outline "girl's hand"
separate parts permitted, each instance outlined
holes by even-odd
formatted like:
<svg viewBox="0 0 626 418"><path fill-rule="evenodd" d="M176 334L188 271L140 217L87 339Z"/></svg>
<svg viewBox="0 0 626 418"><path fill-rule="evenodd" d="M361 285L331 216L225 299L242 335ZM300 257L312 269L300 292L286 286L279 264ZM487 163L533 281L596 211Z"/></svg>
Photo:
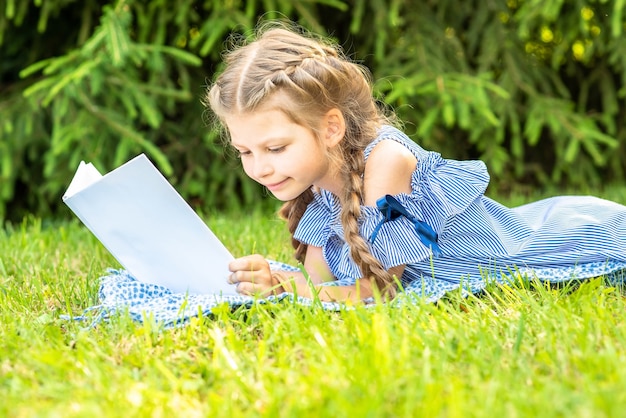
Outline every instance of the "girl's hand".
<svg viewBox="0 0 626 418"><path fill-rule="evenodd" d="M258 295L265 297L274 294L279 294L284 291L278 280L273 275L268 263L263 256L256 254L236 259L230 262L229 269L232 273L229 277L228 281L232 284L236 284L236 289L238 293L251 296Z"/></svg>

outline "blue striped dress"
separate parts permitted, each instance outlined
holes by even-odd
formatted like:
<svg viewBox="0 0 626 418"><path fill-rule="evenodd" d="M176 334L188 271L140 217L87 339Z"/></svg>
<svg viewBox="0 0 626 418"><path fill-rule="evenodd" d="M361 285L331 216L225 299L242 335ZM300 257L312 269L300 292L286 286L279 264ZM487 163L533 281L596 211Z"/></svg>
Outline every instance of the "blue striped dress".
<svg viewBox="0 0 626 418"><path fill-rule="evenodd" d="M394 196L411 215L431 226L437 234L441 254L435 258L419 238L413 223L403 216L383 223L370 247L372 253L386 269L399 265L406 265L401 281L404 291L417 293L432 300L440 298L445 292L458 288L463 283L465 289L474 292L481 290L488 281L505 282L518 275L531 279L558 282L602 276L623 279L626 275L626 206L591 196L559 196L514 208L509 208L485 196L489 175L482 161L459 161L444 159L437 153L424 150L400 131L386 125L365 151L365 159L381 140L397 141L411 151L418 161L412 176L410 194L401 194ZM359 268L351 259L349 247L345 242L340 217L340 207L337 197L325 190L321 190L307 208L293 236L304 243L322 248L324 258L337 279L327 285L350 285L361 276ZM384 217L377 207L361 206L360 234L367 240Z"/></svg>

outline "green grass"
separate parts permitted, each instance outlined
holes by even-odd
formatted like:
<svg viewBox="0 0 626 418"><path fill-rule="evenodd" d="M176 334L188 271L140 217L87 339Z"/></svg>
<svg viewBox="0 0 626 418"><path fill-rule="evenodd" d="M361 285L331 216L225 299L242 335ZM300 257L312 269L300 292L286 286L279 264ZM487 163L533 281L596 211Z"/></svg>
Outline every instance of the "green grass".
<svg viewBox="0 0 626 418"><path fill-rule="evenodd" d="M539 286L490 287L486 294L465 299L453 293L436 305L423 303L394 308L379 306L369 310L359 307L335 313L286 303L235 310L221 309L212 317L193 320L184 328L163 330L155 323L136 324L123 314L88 330L84 323L61 320L59 314L80 314L86 307L96 304L97 277L116 262L89 232L76 222L44 222L34 218L0 229L0 416L22 417L39 416L299 416L359 417L364 416L547 416L623 416L626 406L626 302L621 289L609 287L600 278L577 286L554 288ZM236 255L257 252L288 262L291 253L283 224L271 216L255 213L213 217L208 224ZM626 191L620 187L605 193L606 197L626 203ZM529 199L514 195L508 202L522 203Z"/></svg>

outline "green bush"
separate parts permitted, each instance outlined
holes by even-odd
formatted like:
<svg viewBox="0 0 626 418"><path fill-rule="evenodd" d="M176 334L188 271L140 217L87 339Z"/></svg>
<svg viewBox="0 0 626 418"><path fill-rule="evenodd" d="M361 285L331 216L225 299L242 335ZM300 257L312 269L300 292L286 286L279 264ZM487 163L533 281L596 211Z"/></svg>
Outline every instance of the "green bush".
<svg viewBox="0 0 626 418"><path fill-rule="evenodd" d="M626 74L625 1L502 0L490 2L451 0L432 1L372 0L232 0L228 1L156 0L83 1L61 0L0 0L0 219L20 219L27 211L42 215L67 214L59 200L80 160L89 160L105 172L144 151L190 202L199 208L228 210L248 205L274 205L255 184L245 178L236 160L225 153L218 133L207 125L201 101L207 83L219 69L220 55L230 32L248 33L261 19L288 18L314 31L330 35L342 43L350 55L366 64L374 73L376 93L399 114L408 133L426 148L436 150L451 158L481 158L489 165L495 187L503 191L520 183L535 186L595 186L611 179L624 181L624 158Z"/></svg>

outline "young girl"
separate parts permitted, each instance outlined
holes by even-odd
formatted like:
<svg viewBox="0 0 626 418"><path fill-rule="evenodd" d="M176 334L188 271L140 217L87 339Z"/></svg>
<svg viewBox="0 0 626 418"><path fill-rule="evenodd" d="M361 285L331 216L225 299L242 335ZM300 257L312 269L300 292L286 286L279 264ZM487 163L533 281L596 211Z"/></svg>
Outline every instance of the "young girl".
<svg viewBox="0 0 626 418"><path fill-rule="evenodd" d="M516 275L555 282L608 275L623 276L626 271L626 206L592 197L557 197L511 209L483 196L490 178L483 162L446 160L436 153L422 149L394 126L374 102L368 71L344 57L336 46L279 27L266 30L254 41L231 51L225 58L226 68L208 90L207 103L227 132L233 147L238 150L246 174L267 188L277 198L285 202L280 212L287 220L298 260L302 262L311 282L302 273L273 270L262 255L250 255L232 261L230 280L242 295L269 295L287 292L306 297L317 295L323 301L363 300L377 293L391 299L399 290L415 292L433 298L463 284L472 291L483 288L486 280L505 281Z"/></svg>

